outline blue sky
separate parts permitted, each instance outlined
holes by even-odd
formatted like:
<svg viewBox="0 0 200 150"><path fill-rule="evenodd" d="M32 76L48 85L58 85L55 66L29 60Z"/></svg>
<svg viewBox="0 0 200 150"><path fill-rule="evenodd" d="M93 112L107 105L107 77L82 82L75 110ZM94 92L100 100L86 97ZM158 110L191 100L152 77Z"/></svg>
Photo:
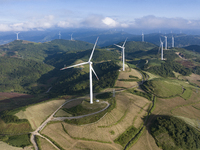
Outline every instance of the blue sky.
<svg viewBox="0 0 200 150"><path fill-rule="evenodd" d="M170 29L200 29L200 10L199 8L200 4L200 0L0 0L0 31L17 31L38 30L42 30L59 27L60 28L103 28L107 29L112 28L124 28L147 29L165 28Z"/></svg>

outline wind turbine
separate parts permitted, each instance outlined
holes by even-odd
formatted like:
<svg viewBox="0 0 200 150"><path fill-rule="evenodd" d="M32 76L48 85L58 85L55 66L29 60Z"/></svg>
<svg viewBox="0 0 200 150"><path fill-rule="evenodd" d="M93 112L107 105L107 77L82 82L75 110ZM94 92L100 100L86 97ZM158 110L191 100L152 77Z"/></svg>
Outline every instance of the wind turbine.
<svg viewBox="0 0 200 150"><path fill-rule="evenodd" d="M125 51L124 53L125 48L125 46L124 48L127 38L126 39L122 46L114 44L115 45L120 48L122 49L122 53L123 65L123 71L125 71L125 65L124 67L125 59Z"/></svg>
<svg viewBox="0 0 200 150"><path fill-rule="evenodd" d="M72 35L74 34L72 32L71 37L71 41L73 41Z"/></svg>
<svg viewBox="0 0 200 150"><path fill-rule="evenodd" d="M61 39L61 33L59 31L59 35L58 33L59 36L59 39Z"/></svg>
<svg viewBox="0 0 200 150"><path fill-rule="evenodd" d="M93 93L92 78L92 72L93 72L98 80L99 80L99 79L92 66L92 64L91 60L96 46L98 40L98 36L97 39L93 48L92 52L88 61L89 62L85 62L78 64L67 67L65 67L59 70L62 70L74 67L83 65L88 64L89 64L89 72L90 86L90 104L93 104Z"/></svg>
<svg viewBox="0 0 200 150"><path fill-rule="evenodd" d="M144 35L142 31L142 42L144 42Z"/></svg>
<svg viewBox="0 0 200 150"><path fill-rule="evenodd" d="M165 50L167 50L167 36L163 36L165 37Z"/></svg>
<svg viewBox="0 0 200 150"><path fill-rule="evenodd" d="M21 32L16 32L17 38L18 41L19 39L18 38L18 34Z"/></svg>
<svg viewBox="0 0 200 150"><path fill-rule="evenodd" d="M172 47L174 47L174 38L172 34Z"/></svg>
<svg viewBox="0 0 200 150"><path fill-rule="evenodd" d="M163 60L163 43L160 38L160 42L161 52L161 60Z"/></svg>

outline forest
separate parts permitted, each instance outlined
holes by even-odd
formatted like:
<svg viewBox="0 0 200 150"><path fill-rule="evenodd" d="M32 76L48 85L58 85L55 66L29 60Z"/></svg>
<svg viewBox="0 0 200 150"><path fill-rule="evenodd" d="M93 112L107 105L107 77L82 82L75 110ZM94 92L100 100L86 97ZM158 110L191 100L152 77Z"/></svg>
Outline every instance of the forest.
<svg viewBox="0 0 200 150"><path fill-rule="evenodd" d="M164 150L176 150L180 149L187 150L196 150L200 148L200 132L198 131L193 127L189 125L182 120L176 117L170 116L158 116L151 126L151 133L154 137L158 146L162 148Z"/></svg>

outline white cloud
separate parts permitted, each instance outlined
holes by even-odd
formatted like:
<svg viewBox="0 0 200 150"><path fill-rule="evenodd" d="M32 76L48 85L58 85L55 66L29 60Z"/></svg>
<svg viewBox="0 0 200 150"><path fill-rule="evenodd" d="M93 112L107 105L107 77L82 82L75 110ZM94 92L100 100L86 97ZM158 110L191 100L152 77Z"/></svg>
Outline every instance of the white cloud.
<svg viewBox="0 0 200 150"><path fill-rule="evenodd" d="M110 27L116 27L117 26L117 22L111 18L107 17L105 17L102 21L103 23Z"/></svg>
<svg viewBox="0 0 200 150"><path fill-rule="evenodd" d="M145 17L135 19L130 25L131 27L136 28L168 28L173 28L184 29L199 28L200 20L189 20L181 18L168 18L164 17L148 16L143 16Z"/></svg>
<svg viewBox="0 0 200 150"><path fill-rule="evenodd" d="M20 22L11 24L1 23L0 26L0 31L18 31L39 30L43 30L56 27L67 28L77 28L81 27L94 28L134 28L143 29L164 28L168 28L173 29L171 28L184 29L200 29L200 20L189 20L182 18L170 18L162 17L150 16L146 16L139 18L135 18L135 19L124 22L123 22L118 19L117 21L114 19L110 17L106 17L101 15L91 15L83 19L78 19L75 17L73 18L69 16L64 17L66 18L61 19L58 17L52 15L48 15L40 18L32 18L25 22Z"/></svg>

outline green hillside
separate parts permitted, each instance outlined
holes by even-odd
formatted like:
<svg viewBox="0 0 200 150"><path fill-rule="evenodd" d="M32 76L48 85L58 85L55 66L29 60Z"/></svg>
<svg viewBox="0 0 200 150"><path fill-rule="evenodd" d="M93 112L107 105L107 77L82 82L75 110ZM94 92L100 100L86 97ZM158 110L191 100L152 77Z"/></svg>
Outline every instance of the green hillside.
<svg viewBox="0 0 200 150"><path fill-rule="evenodd" d="M79 68L70 68L72 69L68 69L61 71L57 70L57 73L55 71L54 74L60 74L59 75L59 76L56 83L54 84L52 90L51 88L50 94L51 96L55 96L69 94L80 94L78 95L89 93L89 76L88 72L89 70L85 72L83 68L83 70ZM93 67L98 76L99 80L98 81L94 75L93 76L93 84L94 92L98 92L103 89L105 88L112 87L114 86L115 82L118 77L119 72L118 71L119 67L115 62L111 61L110 62L106 62L95 64L94 63ZM84 65L84 67L87 67L87 65Z"/></svg>
<svg viewBox="0 0 200 150"><path fill-rule="evenodd" d="M37 81L43 74L47 73L53 69L54 67L48 65L43 63L38 62L31 60L23 59L19 58L5 57L0 57L0 92L10 92L12 91L17 92L21 92L34 93L39 90L43 89L44 90L37 82Z"/></svg>
<svg viewBox="0 0 200 150"><path fill-rule="evenodd" d="M151 127L151 133L155 139L158 146L162 148L164 150L176 150L180 149L185 150L196 150L200 149L200 132L191 126L187 124L182 120L178 118L170 116L161 116L156 118Z"/></svg>
<svg viewBox="0 0 200 150"><path fill-rule="evenodd" d="M50 42L44 43L35 43L27 41L20 40L16 40L10 43L0 46L0 54L4 56L11 56L20 57L26 59L30 59L41 62L45 60L45 58L51 55L55 54L59 52L76 51L85 50L93 48L93 44L81 41L77 41L63 40L59 39L61 40L55 40Z"/></svg>

